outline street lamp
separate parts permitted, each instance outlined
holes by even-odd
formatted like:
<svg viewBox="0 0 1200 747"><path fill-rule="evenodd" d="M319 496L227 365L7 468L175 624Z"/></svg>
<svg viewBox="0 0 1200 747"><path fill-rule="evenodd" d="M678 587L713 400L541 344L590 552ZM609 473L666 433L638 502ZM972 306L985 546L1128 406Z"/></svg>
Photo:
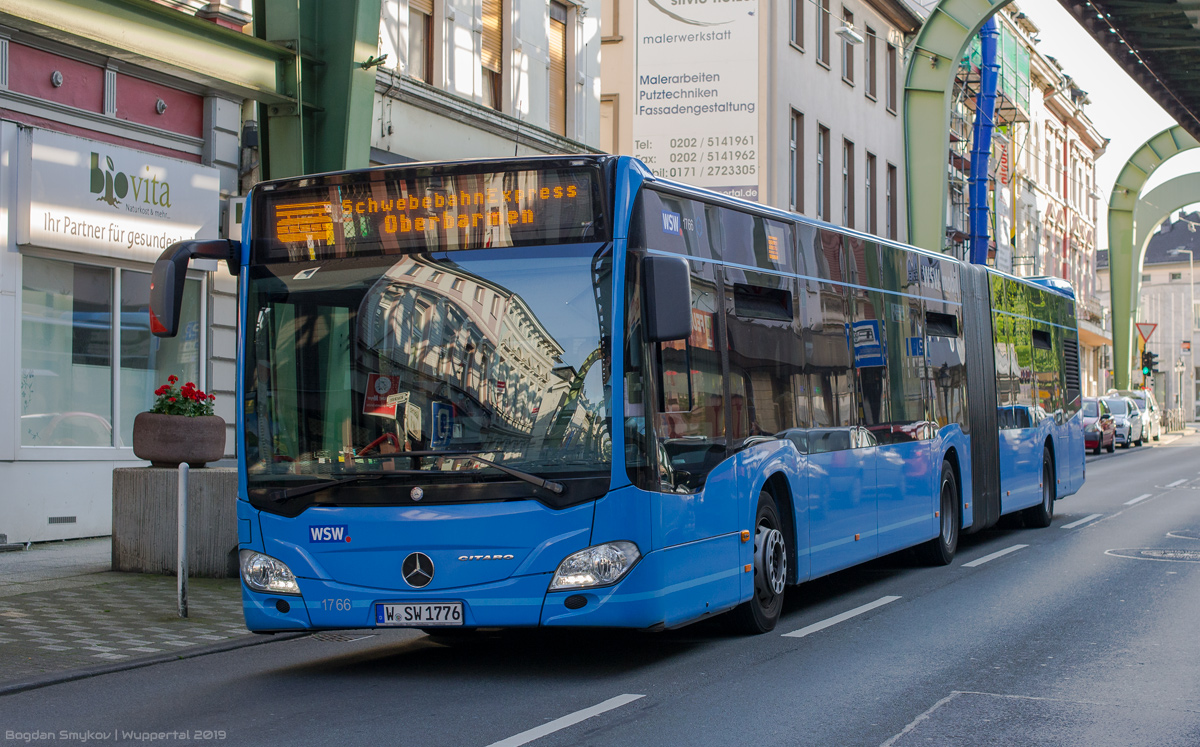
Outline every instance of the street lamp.
<svg viewBox="0 0 1200 747"><path fill-rule="evenodd" d="M1177 247L1168 253L1173 256L1178 256L1186 253L1189 258L1189 279L1191 310L1193 318L1192 323L1186 328L1193 331L1195 327L1195 313L1196 308L1195 299L1194 270L1194 255L1193 250ZM1193 225L1189 222L1189 230L1196 230ZM1189 339L1193 336L1190 330L1187 334ZM1193 410L1195 410L1195 404L1193 404Z"/></svg>

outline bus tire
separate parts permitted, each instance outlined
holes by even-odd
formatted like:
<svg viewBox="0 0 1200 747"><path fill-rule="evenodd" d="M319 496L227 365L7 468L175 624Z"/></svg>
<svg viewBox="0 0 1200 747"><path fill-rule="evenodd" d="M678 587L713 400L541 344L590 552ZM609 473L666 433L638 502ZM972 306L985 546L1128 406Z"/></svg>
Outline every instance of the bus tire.
<svg viewBox="0 0 1200 747"><path fill-rule="evenodd" d="M1043 455L1042 496L1042 500L1039 504L1024 510L1022 514L1026 526L1036 528L1045 528L1050 526L1053 519L1053 514L1055 494L1054 471L1050 453L1047 449Z"/></svg>
<svg viewBox="0 0 1200 747"><path fill-rule="evenodd" d="M781 614L788 571L788 549L776 503L770 492L763 490L759 496L755 519L753 560L754 588L751 598L732 612L734 627L743 634L756 635L774 630Z"/></svg>
<svg viewBox="0 0 1200 747"><path fill-rule="evenodd" d="M947 461L943 461L939 486L939 535L916 548L921 561L927 565L942 566L950 564L956 554L961 525L961 506L956 477L952 465Z"/></svg>

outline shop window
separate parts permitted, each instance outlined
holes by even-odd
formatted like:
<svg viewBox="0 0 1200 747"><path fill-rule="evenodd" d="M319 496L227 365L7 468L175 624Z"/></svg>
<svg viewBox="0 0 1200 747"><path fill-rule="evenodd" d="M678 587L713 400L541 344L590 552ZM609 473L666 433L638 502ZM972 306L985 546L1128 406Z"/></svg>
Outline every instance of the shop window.
<svg viewBox="0 0 1200 747"><path fill-rule="evenodd" d="M130 445L134 415L153 406L153 390L172 373L184 381L200 382L200 282L192 279L186 282L179 337L168 339L152 337L148 329L149 274L25 256L22 263L21 442L23 446L72 446L105 447ZM114 389L113 365L114 351L118 351L119 378ZM120 314L114 317L114 298L120 298Z"/></svg>

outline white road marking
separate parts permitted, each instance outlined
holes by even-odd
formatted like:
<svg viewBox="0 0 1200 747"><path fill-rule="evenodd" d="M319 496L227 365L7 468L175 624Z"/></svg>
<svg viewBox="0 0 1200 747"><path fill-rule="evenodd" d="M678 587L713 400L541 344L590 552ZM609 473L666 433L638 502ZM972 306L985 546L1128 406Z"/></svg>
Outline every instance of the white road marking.
<svg viewBox="0 0 1200 747"><path fill-rule="evenodd" d="M588 719L645 697L641 694L623 694L610 699L596 705L567 715L542 725L494 743L487 747L518 747Z"/></svg>
<svg viewBox="0 0 1200 747"><path fill-rule="evenodd" d="M1185 479L1180 479L1167 485L1168 488L1173 488L1183 484L1188 481Z"/></svg>
<svg viewBox="0 0 1200 747"><path fill-rule="evenodd" d="M1074 528L1092 521L1102 516L1102 514L1093 514L1083 518L1062 526L1062 529L1072 529Z"/></svg>
<svg viewBox="0 0 1200 747"><path fill-rule="evenodd" d="M1144 494L1139 496L1124 503L1124 505L1131 506L1136 504L1146 499L1151 497L1152 494Z"/></svg>
<svg viewBox="0 0 1200 747"><path fill-rule="evenodd" d="M919 715L901 731L883 743L880 747L891 747L903 737L913 730L923 721L927 720L935 711L963 694L958 691L952 691L949 695L936 702L934 705Z"/></svg>
<svg viewBox="0 0 1200 747"><path fill-rule="evenodd" d="M801 638L862 614L900 599L900 596L886 596L879 599L822 621L789 633L781 634L785 637Z"/></svg>
<svg viewBox="0 0 1200 747"><path fill-rule="evenodd" d="M1025 544L1018 544L982 557L970 562L964 564L963 567L967 567L971 568L979 566L990 561L1027 547L1029 546Z"/></svg>

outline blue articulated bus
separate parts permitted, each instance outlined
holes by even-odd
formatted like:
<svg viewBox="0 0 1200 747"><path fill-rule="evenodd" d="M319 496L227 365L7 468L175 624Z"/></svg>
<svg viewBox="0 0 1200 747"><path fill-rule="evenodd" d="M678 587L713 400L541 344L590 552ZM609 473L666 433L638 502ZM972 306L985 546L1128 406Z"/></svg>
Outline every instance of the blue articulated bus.
<svg viewBox="0 0 1200 747"><path fill-rule="evenodd" d="M931 564L950 564L960 537L1018 512L1028 526L1049 526L1056 500L1078 491L1084 479L1077 330L1072 290L1059 280L1018 279L943 256L654 177L641 162L624 156L564 156L390 166L265 182L252 189L243 239L183 242L168 249L155 267L150 326L161 336L175 333L179 290L190 256L226 259L239 278L239 543L246 623L257 632L383 627L610 626L664 630L730 611L741 629L761 633L776 626L786 587L912 546Z"/></svg>

